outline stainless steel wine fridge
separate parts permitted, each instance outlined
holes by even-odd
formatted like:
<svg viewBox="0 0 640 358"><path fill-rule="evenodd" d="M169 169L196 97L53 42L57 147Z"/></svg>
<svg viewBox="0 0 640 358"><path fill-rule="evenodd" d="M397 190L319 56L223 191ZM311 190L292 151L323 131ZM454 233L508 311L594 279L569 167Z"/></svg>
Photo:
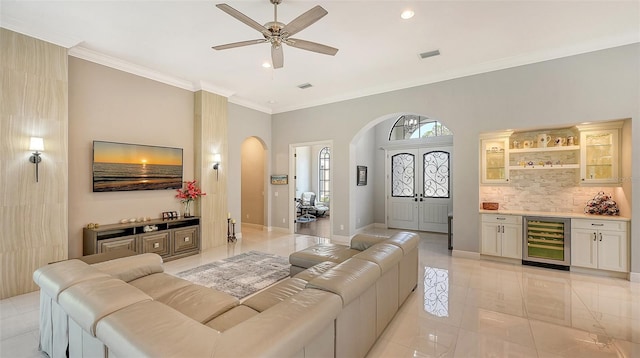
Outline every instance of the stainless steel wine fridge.
<svg viewBox="0 0 640 358"><path fill-rule="evenodd" d="M569 270L570 262L570 218L549 217L525 216L523 219L523 264L546 267L565 270Z"/></svg>

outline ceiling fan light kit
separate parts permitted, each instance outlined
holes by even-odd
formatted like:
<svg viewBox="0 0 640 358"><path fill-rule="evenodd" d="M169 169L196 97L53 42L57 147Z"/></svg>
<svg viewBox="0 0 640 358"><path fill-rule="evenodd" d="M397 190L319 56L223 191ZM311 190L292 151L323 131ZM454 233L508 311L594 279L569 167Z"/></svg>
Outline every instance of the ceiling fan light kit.
<svg viewBox="0 0 640 358"><path fill-rule="evenodd" d="M285 24L278 22L277 13L277 7L283 0L269 0L274 6L274 21L268 22L264 25L262 25L227 4L217 4L216 7L245 24L253 28L258 31L263 35L264 39L260 39L244 41L215 46L211 47L216 50L222 50L239 47L263 43L270 43L273 69L282 68L284 64L284 58L282 44L313 52L334 56L339 49L313 42L289 37L303 30L319 20L329 13L325 9L318 5L297 17L289 23Z"/></svg>

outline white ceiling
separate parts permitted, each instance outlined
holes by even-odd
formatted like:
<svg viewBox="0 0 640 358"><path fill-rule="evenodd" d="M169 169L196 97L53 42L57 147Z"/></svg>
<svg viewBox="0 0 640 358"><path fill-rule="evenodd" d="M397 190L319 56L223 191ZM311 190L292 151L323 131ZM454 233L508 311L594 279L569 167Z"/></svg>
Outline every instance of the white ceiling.
<svg viewBox="0 0 640 358"><path fill-rule="evenodd" d="M276 113L469 75L633 43L640 42L640 1L520 1L340 1L284 0L278 8L278 20L287 23L300 14L319 4L330 13L295 37L340 48L335 57L313 53L288 46L284 48L285 63L282 69L265 69L260 64L271 59L268 43L220 51L213 51L210 46L261 38L261 34L213 6L221 1L28 1L0 0L0 23L2 27L70 48L70 54L192 90L204 89L227 96L233 102L269 113ZM254 1L227 1L228 4L262 24L273 20L273 7L268 0ZM441 56L420 60L418 53L440 49ZM408 8L415 10L415 17L402 21L399 13ZM311 82L312 88L301 90L296 86Z"/></svg>

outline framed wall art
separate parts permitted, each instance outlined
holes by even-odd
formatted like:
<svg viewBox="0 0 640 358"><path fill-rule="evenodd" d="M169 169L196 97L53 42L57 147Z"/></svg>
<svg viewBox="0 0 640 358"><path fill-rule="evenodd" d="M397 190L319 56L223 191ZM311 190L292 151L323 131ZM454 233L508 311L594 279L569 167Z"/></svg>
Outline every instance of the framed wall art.
<svg viewBox="0 0 640 358"><path fill-rule="evenodd" d="M274 185L284 185L288 184L288 175L271 175L271 184Z"/></svg>
<svg viewBox="0 0 640 358"><path fill-rule="evenodd" d="M367 167L358 165L357 168L357 185L359 186L363 186L367 185Z"/></svg>

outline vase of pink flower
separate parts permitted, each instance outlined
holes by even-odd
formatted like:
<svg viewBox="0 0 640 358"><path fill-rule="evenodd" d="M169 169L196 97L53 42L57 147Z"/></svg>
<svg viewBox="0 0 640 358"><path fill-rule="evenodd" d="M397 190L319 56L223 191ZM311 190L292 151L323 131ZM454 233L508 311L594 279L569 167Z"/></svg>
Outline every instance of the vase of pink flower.
<svg viewBox="0 0 640 358"><path fill-rule="evenodd" d="M181 189L177 189L176 197L184 204L184 210L183 217L191 217L191 203L198 199L201 195L202 196L206 195L206 193L202 192L200 188L196 185L197 180L183 182L186 184Z"/></svg>

